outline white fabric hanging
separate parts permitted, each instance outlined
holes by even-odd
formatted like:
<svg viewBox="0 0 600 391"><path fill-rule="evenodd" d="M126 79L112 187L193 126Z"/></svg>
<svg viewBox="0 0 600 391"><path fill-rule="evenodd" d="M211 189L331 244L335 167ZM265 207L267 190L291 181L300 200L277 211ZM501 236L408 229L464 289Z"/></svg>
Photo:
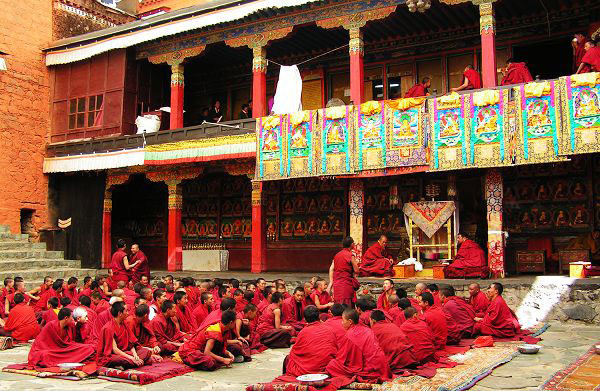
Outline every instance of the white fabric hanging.
<svg viewBox="0 0 600 391"><path fill-rule="evenodd" d="M291 66L280 66L280 72L272 109L274 114L284 114L297 112L302 110L301 96L302 92L302 79L296 64Z"/></svg>

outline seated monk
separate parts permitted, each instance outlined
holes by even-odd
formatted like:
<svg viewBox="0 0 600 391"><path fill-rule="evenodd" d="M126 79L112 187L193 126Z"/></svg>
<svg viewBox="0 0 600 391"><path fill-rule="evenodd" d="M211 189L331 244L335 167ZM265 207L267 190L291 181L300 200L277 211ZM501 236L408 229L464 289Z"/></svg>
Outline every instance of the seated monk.
<svg viewBox="0 0 600 391"><path fill-rule="evenodd" d="M423 77L422 82L415 85L408 90L404 96L404 98L422 97L429 96L428 90L431 86L431 77Z"/></svg>
<svg viewBox="0 0 600 391"><path fill-rule="evenodd" d="M35 367L55 367L64 362L76 362L85 363L91 361L96 353L94 345L89 345L77 343L71 339L73 326L73 322L71 318L71 309L64 308L59 311L57 319L49 322L35 339L29 352L28 359L28 365Z"/></svg>
<svg viewBox="0 0 600 391"><path fill-rule="evenodd" d="M36 303L34 308L36 313L41 312L47 309L47 302L50 297L56 297L60 299L62 296L64 282L63 278L55 280L50 289L46 289L40 296L40 299Z"/></svg>
<svg viewBox="0 0 600 391"><path fill-rule="evenodd" d="M471 306L475 312L475 317L483 317L486 312L489 305L489 300L485 293L481 291L480 285L478 283L474 283L469 285L469 294L470 296L468 301Z"/></svg>
<svg viewBox="0 0 600 391"><path fill-rule="evenodd" d="M101 312L91 324L89 335L90 341L96 344L100 337L102 332L102 328L108 323L112 321L113 317L110 310L115 303L123 301L120 297L112 297L109 302L109 310Z"/></svg>
<svg viewBox="0 0 600 391"><path fill-rule="evenodd" d="M151 349L155 354L159 354L161 351L160 345L154 334L148 317L149 313L149 307L145 304L139 304L135 309L135 313L127 317L124 322L125 325L136 338L141 346Z"/></svg>
<svg viewBox="0 0 600 391"><path fill-rule="evenodd" d="M47 300L48 309L42 313L41 318L40 326L44 326L54 320L58 320L58 312L60 311L58 298L52 297Z"/></svg>
<svg viewBox="0 0 600 391"><path fill-rule="evenodd" d="M452 286L442 287L440 294L440 298L442 301L442 309L446 314L448 316L453 319L460 334L461 338L469 338L471 337L476 315L473 307L462 298L455 295L455 291Z"/></svg>
<svg viewBox="0 0 600 391"><path fill-rule="evenodd" d="M275 290L274 290L272 286L266 286L263 291L264 299L259 303L257 305L258 312L262 315L262 314L269 305L271 302L271 296Z"/></svg>
<svg viewBox="0 0 600 391"><path fill-rule="evenodd" d="M327 364L326 370L329 375L333 377L341 376L350 378L355 377L357 382L370 383L378 383L390 379L391 375L385 354L380 347L372 330L359 322L359 316L358 312L352 309L346 309L342 315L342 324L347 331L346 334L339 343L339 347L334 359Z"/></svg>
<svg viewBox="0 0 600 391"><path fill-rule="evenodd" d="M393 273L392 269L394 262L392 257L387 250L387 245L388 239L385 235L381 235L378 241L370 247L367 250L363 256L359 269L359 276L391 276Z"/></svg>
<svg viewBox="0 0 600 391"><path fill-rule="evenodd" d="M342 315L347 306L339 303L335 303L330 309L332 317L328 319L323 324L328 327L335 337L336 343L340 342L342 337L346 334L346 330L343 326L342 321Z"/></svg>
<svg viewBox="0 0 600 391"><path fill-rule="evenodd" d="M436 350L443 350L447 343L448 331L448 327L445 315L440 307L434 305L434 300L432 294L428 292L424 292L421 296L421 301L420 303L422 311L421 317L427 324L433 333L434 337L434 343Z"/></svg>
<svg viewBox="0 0 600 391"><path fill-rule="evenodd" d="M222 313L229 310L235 311L236 303L234 299L230 298L226 298L221 301L218 308L217 308L208 314L208 315L198 327L203 329L207 327L208 325L213 324L218 322L221 318Z"/></svg>
<svg viewBox="0 0 600 391"><path fill-rule="evenodd" d="M484 316L475 318L475 324L473 330L473 335L486 335L501 338L510 338L515 336L520 330L520 325L514 314L502 297L503 287L501 283L496 282L491 284L487 292L490 303Z"/></svg>
<svg viewBox="0 0 600 391"><path fill-rule="evenodd" d="M279 292L271 293L271 303L260 316L257 327L257 332L260 336L261 343L271 348L281 348L290 346L290 341L294 333L294 330L291 326L283 324L281 313L281 301L282 297Z"/></svg>
<svg viewBox="0 0 600 391"><path fill-rule="evenodd" d="M236 315L234 311L224 311L219 321L204 328L200 328L196 330L190 339L183 343L179 350L179 355L185 364L199 370L212 371L223 366L230 366L234 361L234 355L227 350L227 339L226 334L235 327Z"/></svg>
<svg viewBox="0 0 600 391"><path fill-rule="evenodd" d="M418 363L423 364L435 360L434 356L435 352L434 337L433 333L425 321L421 320L418 316L417 310L411 306L405 309L404 313L406 320L399 329L406 335L410 337L410 342L413 346L412 351Z"/></svg>
<svg viewBox="0 0 600 391"><path fill-rule="evenodd" d="M359 316L359 323L367 327L370 327L370 314L376 307L376 303L371 299L365 296L361 296L355 303L355 308Z"/></svg>
<svg viewBox="0 0 600 391"><path fill-rule="evenodd" d="M514 84L518 84L532 82L533 78L525 62L515 62L512 58L507 60L506 65L504 72L504 76L501 82L502 86Z"/></svg>
<svg viewBox="0 0 600 391"><path fill-rule="evenodd" d="M171 300L165 300L161 306L161 313L156 316L150 323L152 330L158 341L161 349L161 353L165 355L170 355L178 351L179 347L184 343L184 335L175 323L174 318L176 319L176 311L175 306Z"/></svg>
<svg viewBox="0 0 600 391"><path fill-rule="evenodd" d="M192 315L197 325L201 325L210 312L211 313L214 308L214 297L211 293L207 292L203 292L200 296L200 302L193 311Z"/></svg>
<svg viewBox="0 0 600 391"><path fill-rule="evenodd" d="M197 329L197 325L195 320L192 315L192 311L188 305L188 297L185 291L177 291L174 295L173 300L176 310L176 317L178 320L180 330L184 333L193 333Z"/></svg>
<svg viewBox="0 0 600 391"><path fill-rule="evenodd" d="M98 315L102 312L103 312L110 309L110 307L107 300L106 299L105 301L100 292L93 292L91 295L92 308L96 313Z"/></svg>
<svg viewBox="0 0 600 391"><path fill-rule="evenodd" d="M390 367L391 372L395 374L401 373L404 368L414 365L417 361L412 351L412 347L406 335L401 331L399 327L394 324L387 321L382 310L374 310L371 314L371 328L380 346L384 352Z"/></svg>
<svg viewBox="0 0 600 391"><path fill-rule="evenodd" d="M403 312L403 309L399 307L400 300L396 294L393 294L388 297L389 309L386 311L388 316L395 325L399 327L405 320ZM410 306L410 301L404 297L405 302L408 302L408 306Z"/></svg>
<svg viewBox="0 0 600 391"><path fill-rule="evenodd" d="M331 333L331 329L319 321L320 311L314 306L307 306L304 311L304 317L306 325L299 333L293 346L289 354L284 361L284 375L296 377L307 374L324 373L329 362L334 359L337 350L336 345L335 336Z"/></svg>
<svg viewBox="0 0 600 391"><path fill-rule="evenodd" d="M433 283L431 284L427 284L427 288L424 292L430 292L432 295L434 299L434 304L437 306L441 306L442 303L439 297L439 288L437 284Z"/></svg>
<svg viewBox="0 0 600 391"><path fill-rule="evenodd" d="M250 350L251 354L256 354L268 349L260 341L260 337L256 331L258 313L255 305L251 303L247 303L243 310L237 313L236 322L236 332L235 334L240 336L240 340L247 343Z"/></svg>
<svg viewBox="0 0 600 391"><path fill-rule="evenodd" d="M282 316L282 322L291 326L297 331L299 331L306 325L302 315L305 308L305 292L303 287L296 287L292 296L283 300L281 308Z"/></svg>
<svg viewBox="0 0 600 391"><path fill-rule="evenodd" d="M80 294L79 299L80 306L84 308L88 314L88 318L90 322L94 322L97 316L97 314L91 307L91 298L85 295L81 295Z"/></svg>
<svg viewBox="0 0 600 391"><path fill-rule="evenodd" d="M383 291L378 298L377 303L377 309L381 310L386 311L390 308L389 300L389 296L395 293L394 282L390 279L385 279L383 283Z"/></svg>
<svg viewBox="0 0 600 391"><path fill-rule="evenodd" d="M326 320L328 317L328 312L333 304L333 300L327 291L326 292L327 285L326 281L320 278L315 282L316 289L312 292L311 297L314 304L319 310L322 314L322 319Z"/></svg>
<svg viewBox="0 0 600 391"><path fill-rule="evenodd" d="M25 296L21 293L16 293L13 300L15 304L14 308L11 309L3 328L0 327L0 335L11 336L16 342L26 342L36 337L40 332L40 328L37 321L33 307L25 304Z"/></svg>
<svg viewBox="0 0 600 391"><path fill-rule="evenodd" d="M589 41L585 43L584 47L586 51L581 61L581 63L576 73L596 72L600 72L600 48L596 47L595 42Z"/></svg>
<svg viewBox="0 0 600 391"><path fill-rule="evenodd" d="M160 356L156 356L148 349L141 346L135 337L128 328L124 325L124 321L129 315L126 303L123 301L116 301L111 306L110 313L113 317L112 320L105 324L101 331L97 346L97 365L107 367L121 367L127 369L139 367L154 361L161 361Z"/></svg>
<svg viewBox="0 0 600 391"><path fill-rule="evenodd" d="M489 270L484 251L480 248L478 244L471 240L463 233L459 233L457 236L457 241L460 246L453 262L444 269L445 278L465 278L469 277L482 278L487 278L489 275Z"/></svg>
<svg viewBox="0 0 600 391"><path fill-rule="evenodd" d="M468 90L479 89L483 87L480 74L474 69L473 65L468 64L466 67L463 74L463 82L459 87L455 87L450 89L451 92L455 92L464 90Z"/></svg>
<svg viewBox="0 0 600 391"><path fill-rule="evenodd" d="M86 344L93 346L93 340L91 334L91 324L89 321L87 311L81 307L76 307L72 312L72 317L75 323L74 324L72 339L76 342Z"/></svg>

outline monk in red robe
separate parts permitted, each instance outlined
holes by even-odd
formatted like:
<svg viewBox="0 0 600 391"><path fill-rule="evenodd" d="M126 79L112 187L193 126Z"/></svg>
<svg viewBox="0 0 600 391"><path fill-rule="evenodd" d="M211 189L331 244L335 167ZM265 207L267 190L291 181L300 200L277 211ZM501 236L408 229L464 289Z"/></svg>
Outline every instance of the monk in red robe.
<svg viewBox="0 0 600 391"><path fill-rule="evenodd" d="M212 371L223 366L230 366L234 360L234 356L227 349L227 333L231 331L235 326L236 314L232 310L223 312L219 321L204 328L199 328L188 341L185 342L179 349L179 355L184 363L198 370Z"/></svg>
<svg viewBox="0 0 600 391"><path fill-rule="evenodd" d="M62 363L69 362L76 362L85 363L91 361L96 353L94 346L74 342L71 338L74 327L70 309L63 308L59 312L57 319L52 321L46 325L35 339L29 352L28 359L28 365L35 367L55 367Z"/></svg>
<svg viewBox="0 0 600 391"><path fill-rule="evenodd" d="M391 375L385 354L379 345L376 338L371 329L360 324L358 313L352 309L346 309L342 316L342 323L347 331L345 336L339 344L339 348L334 359L329 362L326 368L327 373L334 378L339 376L351 378L355 376L357 382L368 383L378 383L390 379Z"/></svg>
<svg viewBox="0 0 600 391"><path fill-rule="evenodd" d="M5 284L0 293L0 318L4 318L6 317L5 308L5 301L7 296L13 293L14 293L14 280L11 278L6 277L3 282Z"/></svg>
<svg viewBox="0 0 600 391"><path fill-rule="evenodd" d="M40 285L32 289L28 292L29 296L32 297L32 301L36 304L40 297L46 290L47 290L51 288L53 283L53 279L49 276L45 276L47 277L44 277L44 282ZM5 300L1 300L2 304Z"/></svg>
<svg viewBox="0 0 600 391"><path fill-rule="evenodd" d="M520 330L520 325L514 314L508 306L501 295L503 291L503 285L496 282L491 284L487 292L490 303L483 318L475 318L476 322L473 329L473 335L487 335L500 338L510 338L515 336Z"/></svg>
<svg viewBox="0 0 600 391"><path fill-rule="evenodd" d="M594 42L589 41L585 43L585 48L586 52L582 59L578 69L576 73L596 72L600 72L600 48L596 47Z"/></svg>
<svg viewBox="0 0 600 391"><path fill-rule="evenodd" d="M257 307L259 314L262 314L269 305L271 302L271 297L275 289L271 286L266 286L263 292L265 298L257 305Z"/></svg>
<svg viewBox="0 0 600 391"><path fill-rule="evenodd" d="M424 292L421 296L421 303L422 313L421 317L427 324L433 333L434 337L435 350L443 350L447 343L448 329L446 317L441 308L434 305L434 300L432 294L428 292Z"/></svg>
<svg viewBox="0 0 600 391"><path fill-rule="evenodd" d="M211 324L217 323L221 317L222 313L226 311L235 311L235 306L236 304L234 300L230 298L226 298L220 303L220 307L214 310L204 319L202 323L197 326L202 329L206 327Z"/></svg>
<svg viewBox="0 0 600 391"><path fill-rule="evenodd" d="M112 280L117 281L124 281L128 283L131 277L131 270L140 264L139 260L131 264L129 263L128 256L126 252L126 242L122 239L117 240L117 250L112 256L111 262Z"/></svg>
<svg viewBox="0 0 600 391"><path fill-rule="evenodd" d="M197 325L192 313L192 311L188 306L188 300L186 292L182 291L177 291L174 296L174 300L176 311L176 316L178 320L180 329L184 333L192 333L197 329Z"/></svg>
<svg viewBox="0 0 600 391"><path fill-rule="evenodd" d="M93 292L91 296L92 306L92 308L98 315L103 312L110 309L110 307L107 301L103 299L101 293L97 292Z"/></svg>
<svg viewBox="0 0 600 391"><path fill-rule="evenodd" d="M434 360L435 351L434 338L433 333L425 321L421 320L418 316L416 309L411 306L406 309L404 313L406 320L399 329L406 335L410 337L410 341L413 346L412 351L418 363L422 364Z"/></svg>
<svg viewBox="0 0 600 391"><path fill-rule="evenodd" d="M466 90L480 89L483 87L480 74L474 69L473 65L467 65L464 71L463 76L463 80L462 84L458 87L451 88L450 91L454 92Z"/></svg>
<svg viewBox="0 0 600 391"><path fill-rule="evenodd" d="M333 296L334 302L344 304L351 307L356 300L355 290L359 288L360 284L355 277L359 272L359 268L357 262L352 253L354 246L354 241L352 237L347 237L342 241L343 249L335 255L329 270L329 280L328 293L333 287Z"/></svg>
<svg viewBox="0 0 600 391"><path fill-rule="evenodd" d="M475 317L483 317L486 312L490 302L486 294L482 292L479 283L473 283L469 285L469 297L468 301L471 306L475 312Z"/></svg>
<svg viewBox="0 0 600 391"><path fill-rule="evenodd" d="M487 278L489 275L489 269L484 251L480 248L478 244L468 238L464 233L457 234L457 241L460 246L453 262L444 269L445 278Z"/></svg>
<svg viewBox="0 0 600 391"><path fill-rule="evenodd" d="M385 279L383 283L383 291L378 298L377 303L377 309L385 311L389 310L390 306L389 300L389 296L395 293L394 282L390 279Z"/></svg>
<svg viewBox="0 0 600 391"><path fill-rule="evenodd" d="M139 245L135 242L131 247L131 255L132 253L131 262L138 265L132 269L132 273L131 278L134 284L141 281L143 275L149 279L150 279L150 271L149 262L145 254L139 249Z"/></svg>
<svg viewBox="0 0 600 391"><path fill-rule="evenodd" d="M512 59L507 60L503 78L501 82L502 86L514 84L518 84L532 82L533 78L525 62L516 62Z"/></svg>
<svg viewBox="0 0 600 391"><path fill-rule="evenodd" d="M249 302L244 309L236 314L236 332L235 334L240 336L240 340L247 343L251 354L257 354L267 349L260 341L260 336L256 331L258 313L255 305Z"/></svg>
<svg viewBox="0 0 600 391"><path fill-rule="evenodd" d="M580 34L575 34L572 41L573 51L573 73L577 72L580 66L582 60L586 52L585 47L585 43L589 41L584 35Z"/></svg>
<svg viewBox="0 0 600 391"><path fill-rule="evenodd" d="M88 315L88 318L90 322L94 322L97 316L97 314L91 307L91 299L87 296L83 295L79 295L79 302L81 307L83 307L86 311Z"/></svg>
<svg viewBox="0 0 600 391"><path fill-rule="evenodd" d="M395 324L396 326L400 327L405 320L403 311L405 309L400 307L400 300L396 294L390 295L388 300L390 308L386 311L388 317L391 318L391 322ZM403 303L407 303L407 307L411 305L409 300L403 297Z"/></svg>
<svg viewBox="0 0 600 391"><path fill-rule="evenodd" d="M208 292L203 292L200 296L200 302L193 311L192 314L197 326L198 325L202 324L204 320L213 309L214 307L214 298L212 294Z"/></svg>
<svg viewBox="0 0 600 391"><path fill-rule="evenodd" d="M124 300L118 297L112 297L109 303L109 309L98 314L95 320L90 323L89 334L89 340L95 344L96 344L100 337L102 332L102 329L106 324L111 322L113 318L111 311L112 305L117 302L121 302Z"/></svg>
<svg viewBox="0 0 600 391"><path fill-rule="evenodd" d="M141 304L136 307L134 314L127 317L124 322L125 325L136 338L141 346L151 349L155 354L159 354L161 350L160 345L153 332L148 318L149 308L146 304Z"/></svg>
<svg viewBox="0 0 600 391"><path fill-rule="evenodd" d="M108 367L122 367L126 369L139 367L154 361L161 361L160 356L154 356L150 350L141 346L131 331L125 326L124 321L129 315L126 303L122 301L117 301L111 306L110 313L113 318L103 326L97 345L97 365Z"/></svg>
<svg viewBox="0 0 600 391"><path fill-rule="evenodd" d="M71 301L71 302L74 306L78 306L79 304L78 297L79 299L79 294L77 286L78 286L78 279L75 277L70 277L67 282L67 286L65 288L63 292L63 297L68 297Z"/></svg>
<svg viewBox="0 0 600 391"><path fill-rule="evenodd" d="M428 91L428 90L431 86L431 79L428 77L424 77L421 83L418 83L408 90L403 98L423 97L428 96L430 95Z"/></svg>
<svg viewBox="0 0 600 391"><path fill-rule="evenodd" d="M175 305L170 300L165 300L162 304L161 309L161 313L156 316L151 322L151 327L160 345L162 353L168 355L175 353L184 342L184 335L174 322L173 318L176 318L176 312Z"/></svg>
<svg viewBox="0 0 600 391"><path fill-rule="evenodd" d="M332 317L328 319L323 324L328 327L333 334L337 343L339 343L344 335L346 334L346 330L342 323L342 314L346 308L343 304L335 303L330 310Z"/></svg>
<svg viewBox="0 0 600 391"><path fill-rule="evenodd" d="M470 338L472 334L473 328L475 322L474 319L476 316L472 306L464 299L455 295L455 289L451 286L441 288L440 297L442 301L442 309L456 324L461 337L462 338Z"/></svg>
<svg viewBox="0 0 600 391"><path fill-rule="evenodd" d="M375 310L371 312L370 321L371 328L379 344L386 356L391 372L396 374L401 373L404 368L416 364L417 360L412 352L412 347L406 335L401 331L399 327L394 324L387 321L382 310Z"/></svg>
<svg viewBox="0 0 600 391"><path fill-rule="evenodd" d="M276 292L271 295L271 303L260 316L257 327L257 332L260 336L261 343L271 348L281 348L290 346L291 337L295 335L295 332L292 326L286 325L282 322L281 308L282 295L278 292Z"/></svg>
<svg viewBox="0 0 600 391"><path fill-rule="evenodd" d="M7 295L4 303L5 307L5 313L7 314L14 308L16 304L14 300L16 294L21 294L24 298L24 304L28 305L31 299L27 292L25 288L25 283L22 281L16 281L14 285L14 293Z"/></svg>
<svg viewBox="0 0 600 391"><path fill-rule="evenodd" d="M305 307L304 302L305 296L304 287L296 287L294 293L290 298L283 300L281 308L283 323L292 326L296 331L300 331L306 324L304 321L303 314Z"/></svg>
<svg viewBox="0 0 600 391"><path fill-rule="evenodd" d="M16 293L14 299L15 307L11 309L2 331L0 329L0 335L8 335L18 342L26 342L34 338L39 334L40 330L33 307L30 306L24 303L25 297L22 293Z"/></svg>
<svg viewBox="0 0 600 391"><path fill-rule="evenodd" d="M362 276L391 276L393 273L392 266L393 268L394 261L387 249L388 238L384 235L381 235L378 241L370 247L367 250L363 256L360 266L359 275Z"/></svg>
<svg viewBox="0 0 600 391"><path fill-rule="evenodd" d="M40 325L43 326L49 323L54 320L58 320L58 314L60 310L59 307L59 301L57 297L53 297L48 300L48 309L42 313Z"/></svg>

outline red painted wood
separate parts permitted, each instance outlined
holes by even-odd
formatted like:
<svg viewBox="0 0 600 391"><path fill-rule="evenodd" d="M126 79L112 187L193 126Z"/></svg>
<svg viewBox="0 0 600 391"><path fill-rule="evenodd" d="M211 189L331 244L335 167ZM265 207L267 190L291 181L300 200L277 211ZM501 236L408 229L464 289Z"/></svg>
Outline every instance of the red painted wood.
<svg viewBox="0 0 600 391"><path fill-rule="evenodd" d="M350 54L350 85L351 99L354 104L358 105L363 102L364 98L364 76L363 55L360 53Z"/></svg>
<svg viewBox="0 0 600 391"><path fill-rule="evenodd" d="M111 238L111 225L112 211L103 211L102 236L102 267L105 268L109 267L110 265L112 253Z"/></svg>
<svg viewBox="0 0 600 391"><path fill-rule="evenodd" d="M497 72L496 51L495 34L492 30L487 30L481 35L482 51L482 71L483 87L488 88L497 86Z"/></svg>
<svg viewBox="0 0 600 391"><path fill-rule="evenodd" d="M184 93L184 86L176 84L171 84L171 90L170 105L171 109L170 116L170 129L183 128Z"/></svg>
<svg viewBox="0 0 600 391"><path fill-rule="evenodd" d="M182 211L178 208L169 208L168 213L168 254L167 269L170 271L178 271L182 270L182 236L181 227Z"/></svg>
<svg viewBox="0 0 600 391"><path fill-rule="evenodd" d="M253 106L252 111L253 117L262 117L268 114L267 112L268 110L266 96L266 73L256 70L254 72L253 70L252 99Z"/></svg>
<svg viewBox="0 0 600 391"><path fill-rule="evenodd" d="M266 270L266 253L266 209L262 201L262 182L252 184L254 186L258 186L258 189L253 189L252 200L252 239L251 262L251 272L255 273L259 273Z"/></svg>

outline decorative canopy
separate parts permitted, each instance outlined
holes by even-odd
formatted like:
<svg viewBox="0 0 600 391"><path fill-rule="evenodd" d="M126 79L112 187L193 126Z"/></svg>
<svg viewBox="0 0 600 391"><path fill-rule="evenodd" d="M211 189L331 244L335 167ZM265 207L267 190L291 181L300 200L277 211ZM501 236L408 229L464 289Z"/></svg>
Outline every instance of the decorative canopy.
<svg viewBox="0 0 600 391"><path fill-rule="evenodd" d="M404 214L409 218L430 238L443 226L454 213L456 209L454 201L421 201L419 202L414 202L406 203L403 208Z"/></svg>

